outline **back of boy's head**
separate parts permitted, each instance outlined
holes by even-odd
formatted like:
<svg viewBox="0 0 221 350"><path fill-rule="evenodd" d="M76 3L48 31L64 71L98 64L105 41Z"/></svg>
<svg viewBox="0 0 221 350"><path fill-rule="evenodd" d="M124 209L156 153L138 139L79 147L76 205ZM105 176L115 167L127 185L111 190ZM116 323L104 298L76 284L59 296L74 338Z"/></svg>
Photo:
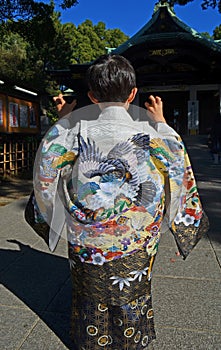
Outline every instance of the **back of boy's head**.
<svg viewBox="0 0 221 350"><path fill-rule="evenodd" d="M127 59L122 56L118 55L103 55L95 61L89 68L87 74L88 85L93 94L94 98L98 100L98 102L125 102L129 96L133 88L136 87L136 77L134 69Z"/></svg>

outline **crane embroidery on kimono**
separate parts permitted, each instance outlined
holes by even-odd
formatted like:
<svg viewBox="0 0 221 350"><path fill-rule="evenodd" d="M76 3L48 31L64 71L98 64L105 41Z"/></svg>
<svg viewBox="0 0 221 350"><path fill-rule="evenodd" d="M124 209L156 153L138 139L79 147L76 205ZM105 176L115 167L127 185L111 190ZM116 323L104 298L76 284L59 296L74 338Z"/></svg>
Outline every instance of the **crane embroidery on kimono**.
<svg viewBox="0 0 221 350"><path fill-rule="evenodd" d="M78 189L78 199L82 205L92 210L95 210L101 207L107 209L114 206L118 197L124 197L129 200L131 204L134 203L137 205L146 206L153 201L156 191L156 187L154 183L147 179L147 162L149 158L149 135L141 134L137 134L127 140L117 143L109 152L105 157L93 140L92 143L88 138L85 142L84 137L80 137L79 168L85 179L84 183L82 182ZM87 178L93 180L88 182Z"/></svg>

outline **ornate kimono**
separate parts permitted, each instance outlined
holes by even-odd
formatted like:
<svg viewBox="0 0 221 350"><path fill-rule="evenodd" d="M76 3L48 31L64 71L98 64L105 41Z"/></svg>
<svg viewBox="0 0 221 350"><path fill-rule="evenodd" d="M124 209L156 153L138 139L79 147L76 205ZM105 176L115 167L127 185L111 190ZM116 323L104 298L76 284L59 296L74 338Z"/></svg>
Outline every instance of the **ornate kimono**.
<svg viewBox="0 0 221 350"><path fill-rule="evenodd" d="M183 143L178 134L166 124L162 123L152 125L146 120L142 121L136 120L139 111L135 109L135 119L123 107L113 106L104 109L96 120L83 120L81 113L74 112L61 120L50 130L43 140L36 157L34 185L35 197L35 223L47 222L50 227L48 242L50 249L54 250L66 224L70 264L73 286L72 335L75 348L81 350L91 350L106 349L121 350L146 349L155 337L151 296L151 283L153 263L158 249L161 234L170 229L174 237L180 252L185 259L208 227L208 221L203 211L191 166Z"/></svg>

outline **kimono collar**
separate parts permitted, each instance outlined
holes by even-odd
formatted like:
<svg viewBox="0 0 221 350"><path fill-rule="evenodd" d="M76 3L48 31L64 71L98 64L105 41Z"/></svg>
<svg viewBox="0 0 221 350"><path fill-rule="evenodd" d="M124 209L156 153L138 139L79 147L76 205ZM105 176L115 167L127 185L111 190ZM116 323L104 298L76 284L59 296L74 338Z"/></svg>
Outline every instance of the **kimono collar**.
<svg viewBox="0 0 221 350"><path fill-rule="evenodd" d="M105 108L104 108L99 116L99 120L107 120L126 121L131 120L132 122L132 119L130 115L124 107L120 106L109 106Z"/></svg>

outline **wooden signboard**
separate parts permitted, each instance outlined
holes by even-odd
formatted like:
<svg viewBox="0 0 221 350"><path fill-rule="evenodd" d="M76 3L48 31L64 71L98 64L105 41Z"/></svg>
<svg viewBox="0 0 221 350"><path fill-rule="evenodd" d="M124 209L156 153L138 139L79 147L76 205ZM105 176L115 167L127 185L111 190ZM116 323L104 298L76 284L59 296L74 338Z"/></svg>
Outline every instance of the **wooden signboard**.
<svg viewBox="0 0 221 350"><path fill-rule="evenodd" d="M27 101L20 99L0 94L0 132L19 133L40 133L40 125L38 105L36 102Z"/></svg>

